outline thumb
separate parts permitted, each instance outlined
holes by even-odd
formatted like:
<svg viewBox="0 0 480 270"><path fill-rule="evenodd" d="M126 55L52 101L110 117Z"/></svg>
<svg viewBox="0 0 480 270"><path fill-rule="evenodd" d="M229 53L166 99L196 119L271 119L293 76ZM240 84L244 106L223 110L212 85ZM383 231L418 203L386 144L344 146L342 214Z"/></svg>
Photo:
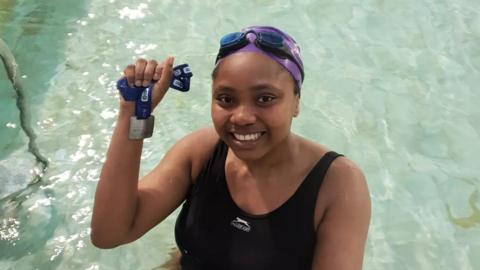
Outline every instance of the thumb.
<svg viewBox="0 0 480 270"><path fill-rule="evenodd" d="M163 67L161 72L161 76L159 80L155 83L153 90L152 97L152 111L156 106L159 102L160 102L170 86L173 71L173 67L174 57L170 56L162 63Z"/></svg>

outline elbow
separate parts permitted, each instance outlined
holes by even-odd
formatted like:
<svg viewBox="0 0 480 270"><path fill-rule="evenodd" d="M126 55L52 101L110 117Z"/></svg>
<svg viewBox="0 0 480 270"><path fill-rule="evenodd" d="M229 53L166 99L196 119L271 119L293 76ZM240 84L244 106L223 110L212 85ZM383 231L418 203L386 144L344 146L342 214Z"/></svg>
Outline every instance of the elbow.
<svg viewBox="0 0 480 270"><path fill-rule="evenodd" d="M102 241L101 241L97 239L91 238L91 242L96 248L103 249L112 249L116 247L116 245L113 245L109 243Z"/></svg>
<svg viewBox="0 0 480 270"><path fill-rule="evenodd" d="M102 249L111 249L116 247L120 245L120 244L112 242L107 239L97 232L94 232L96 231L92 229L91 231L90 238L92 244L96 247Z"/></svg>

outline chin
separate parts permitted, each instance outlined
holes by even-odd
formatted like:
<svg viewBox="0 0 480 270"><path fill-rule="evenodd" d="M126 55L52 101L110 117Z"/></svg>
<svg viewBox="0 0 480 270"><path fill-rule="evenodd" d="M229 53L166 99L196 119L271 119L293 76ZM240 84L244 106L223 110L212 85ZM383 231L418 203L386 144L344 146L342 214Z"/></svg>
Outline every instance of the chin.
<svg viewBox="0 0 480 270"><path fill-rule="evenodd" d="M250 141L242 141L238 140L230 133L224 133L221 137L222 139L233 152L239 159L247 161L251 161L258 160L265 156L268 151L268 143L269 145L268 135L264 132L261 137L256 140Z"/></svg>

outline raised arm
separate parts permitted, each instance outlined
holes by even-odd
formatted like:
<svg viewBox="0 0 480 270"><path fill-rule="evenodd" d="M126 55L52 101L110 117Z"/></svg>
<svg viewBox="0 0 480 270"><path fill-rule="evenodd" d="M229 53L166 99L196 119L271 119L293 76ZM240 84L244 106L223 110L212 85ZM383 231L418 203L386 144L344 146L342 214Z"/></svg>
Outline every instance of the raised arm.
<svg viewBox="0 0 480 270"><path fill-rule="evenodd" d="M328 172L322 187L323 192L319 196L323 195L328 196L328 204L323 217L317 229L316 247L314 253L314 258L312 266L312 270L326 270L330 269L341 270L358 270L362 269L364 250L370 220L371 210L371 205L369 193L365 179L359 168L355 166L352 162L344 158L340 158L335 160Z"/></svg>
<svg viewBox="0 0 480 270"><path fill-rule="evenodd" d="M96 192L91 225L91 240L94 245L101 248L111 248L137 239L161 221L177 208L184 199L193 177L197 172L203 157L207 156L209 147L213 148L215 141L214 131L204 130L192 133L176 143L157 166L140 181L138 181L139 176L140 158L143 144L143 140L130 140L128 136L130 116L134 115L134 104L121 99L120 110L105 162L103 166ZM138 60L136 64L128 66L125 70L125 75L131 85L137 81L141 84L154 80L158 80L152 94L152 109L159 103L168 88L171 78L173 58L169 58L160 65L153 61ZM200 141L205 143L198 147Z"/></svg>

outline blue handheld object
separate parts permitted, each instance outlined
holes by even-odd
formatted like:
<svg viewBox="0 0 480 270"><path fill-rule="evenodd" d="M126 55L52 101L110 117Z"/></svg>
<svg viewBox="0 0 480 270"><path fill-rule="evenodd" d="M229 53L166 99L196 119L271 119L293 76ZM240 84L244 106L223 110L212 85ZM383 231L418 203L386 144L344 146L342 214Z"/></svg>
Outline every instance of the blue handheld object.
<svg viewBox="0 0 480 270"><path fill-rule="evenodd" d="M126 78L127 77L124 77L117 81L117 88L122 96L126 101L136 101L145 88L146 87L135 87L137 86L130 87Z"/></svg>
<svg viewBox="0 0 480 270"><path fill-rule="evenodd" d="M144 89L141 93L140 98L136 100L135 109L135 114L138 120L139 119L146 119L151 116L152 87L154 85L150 85L150 86Z"/></svg>
<svg viewBox="0 0 480 270"><path fill-rule="evenodd" d="M190 87L190 79L193 75L188 64L183 64L175 67L174 66L173 72L173 76L172 81L170 85L171 88L184 92L188 91Z"/></svg>
<svg viewBox="0 0 480 270"><path fill-rule="evenodd" d="M131 87L128 84L126 77L124 77L117 81L117 88L122 96L126 101L136 102L135 109L135 114L138 119L147 119L151 114L152 89L155 82L146 87L141 86L139 87L135 86ZM187 63L173 67L173 73L172 80L170 84L171 88L184 92L189 91L190 85L190 79L193 75Z"/></svg>

